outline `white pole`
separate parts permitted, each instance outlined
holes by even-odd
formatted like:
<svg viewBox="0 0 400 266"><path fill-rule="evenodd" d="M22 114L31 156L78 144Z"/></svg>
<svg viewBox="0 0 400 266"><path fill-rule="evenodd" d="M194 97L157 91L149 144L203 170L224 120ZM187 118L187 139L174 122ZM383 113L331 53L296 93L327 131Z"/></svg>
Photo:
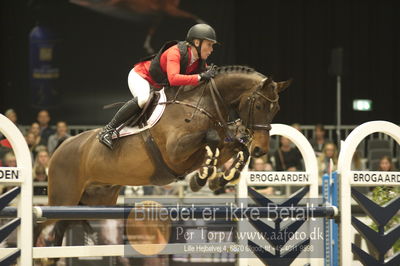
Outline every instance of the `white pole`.
<svg viewBox="0 0 400 266"><path fill-rule="evenodd" d="M341 118L341 77L342 76L338 75L336 80L338 81L336 82L337 88L337 127L336 125L337 140L338 148L340 148L341 134L341 123L342 125Z"/></svg>
<svg viewBox="0 0 400 266"><path fill-rule="evenodd" d="M33 193L32 182L32 161L30 152L24 137L18 128L11 121L1 114L0 115L0 130L4 136L8 139L12 146L17 162L17 166L20 170L19 176L19 180L13 180L16 184L20 183L21 189L21 193L18 199L17 207L18 209L18 215L21 219L21 224L17 230L17 246L21 251L21 255L18 261L18 265L28 266L32 266L32 246L33 238L32 234L33 228L32 223L33 219L32 208L33 205L32 200ZM10 184L14 182L6 182Z"/></svg>

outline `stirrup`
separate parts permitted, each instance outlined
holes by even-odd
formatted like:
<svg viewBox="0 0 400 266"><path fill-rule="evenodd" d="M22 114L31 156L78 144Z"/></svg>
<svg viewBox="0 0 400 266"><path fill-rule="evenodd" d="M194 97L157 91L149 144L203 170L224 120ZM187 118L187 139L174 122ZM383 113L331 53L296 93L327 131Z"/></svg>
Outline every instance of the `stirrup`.
<svg viewBox="0 0 400 266"><path fill-rule="evenodd" d="M119 134L118 130L115 129L110 127L108 129L107 125L102 131L98 133L98 136L99 142L103 144L112 150L113 148L113 139L112 137L115 132L117 136L117 138L119 138Z"/></svg>

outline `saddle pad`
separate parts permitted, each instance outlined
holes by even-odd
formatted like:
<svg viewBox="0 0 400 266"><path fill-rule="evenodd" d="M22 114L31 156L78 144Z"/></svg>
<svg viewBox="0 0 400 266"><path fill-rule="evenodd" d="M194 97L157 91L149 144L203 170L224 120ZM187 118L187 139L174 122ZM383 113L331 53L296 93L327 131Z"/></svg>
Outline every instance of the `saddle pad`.
<svg viewBox="0 0 400 266"><path fill-rule="evenodd" d="M120 130L120 137L123 137L131 135L137 134L154 126L160 119L165 109L166 105L164 104L158 104L154 110L150 117L147 121L147 125L145 127L139 128L138 126L132 127L125 127ZM160 95L158 102L158 103L162 102L166 102L166 96L163 87L163 89L159 91ZM117 138L116 134L113 134L113 139Z"/></svg>

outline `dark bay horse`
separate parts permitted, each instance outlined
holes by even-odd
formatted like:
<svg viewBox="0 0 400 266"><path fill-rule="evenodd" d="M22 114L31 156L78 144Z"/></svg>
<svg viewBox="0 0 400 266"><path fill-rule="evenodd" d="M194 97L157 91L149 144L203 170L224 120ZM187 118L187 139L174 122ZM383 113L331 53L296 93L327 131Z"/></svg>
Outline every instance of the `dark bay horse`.
<svg viewBox="0 0 400 266"><path fill-rule="evenodd" d="M289 85L291 81L276 82L250 68L242 66L226 66L217 68L215 79L208 83L201 83L197 86L188 86L166 89L167 99L165 112L159 122L147 133L158 147L161 159L170 170L179 176L200 169L197 174L192 177L191 186L193 190L198 190L210 178L211 188L215 190L238 177L241 169L247 160L246 151L254 156L262 156L268 151L270 123L279 109L279 93ZM49 205L57 206L68 205L115 205L121 187L125 185L135 186L150 185L164 185L175 181L176 177L158 171L156 161L149 149L146 140L141 134L124 137L118 140L114 149L110 150L100 143L96 137L99 129L81 133L66 140L53 154L50 163L48 189ZM226 124L229 109L235 110L241 121L248 131L248 142L244 144L233 136L228 137ZM236 163L222 175L216 172L216 168L236 155ZM60 234L65 233L59 230Z"/></svg>

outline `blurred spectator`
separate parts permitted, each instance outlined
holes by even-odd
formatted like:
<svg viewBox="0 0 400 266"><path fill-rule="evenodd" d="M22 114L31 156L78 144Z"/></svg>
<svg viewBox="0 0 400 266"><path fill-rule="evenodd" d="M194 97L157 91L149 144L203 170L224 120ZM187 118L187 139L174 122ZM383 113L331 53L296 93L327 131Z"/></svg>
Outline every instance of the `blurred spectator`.
<svg viewBox="0 0 400 266"><path fill-rule="evenodd" d="M0 145L7 148L12 149L11 143L7 140L9 139L4 139L0 140Z"/></svg>
<svg viewBox="0 0 400 266"><path fill-rule="evenodd" d="M47 149L47 143L45 143L40 135L40 128L39 123L35 122L34 121L28 131L27 138L29 134L32 134L34 136L29 136L29 139L27 139L28 146L30 147L32 154L33 155L32 160L34 161L39 150L45 148Z"/></svg>
<svg viewBox="0 0 400 266"><path fill-rule="evenodd" d="M25 135L25 139L29 149L31 153L32 163L33 166L34 157L35 157L34 151L36 147L36 138L34 134L30 132L29 132Z"/></svg>
<svg viewBox="0 0 400 266"><path fill-rule="evenodd" d="M5 154L3 159L4 163L3 167L17 167L17 163L16 158L13 152L14 151L10 151ZM14 187L12 186L7 186L6 182L3 186L3 184L0 184L0 194L2 194L6 192L10 189Z"/></svg>
<svg viewBox="0 0 400 266"><path fill-rule="evenodd" d="M33 122L29 128L28 131L28 133L32 133L34 136L34 146L42 144L43 146L44 142L42 140L40 133L40 127L39 123L35 122Z"/></svg>
<svg viewBox="0 0 400 266"><path fill-rule="evenodd" d="M7 153L12 152L12 149L10 147L6 146L3 145L1 141L0 144L0 166L4 165L5 164L4 162L4 158Z"/></svg>
<svg viewBox="0 0 400 266"><path fill-rule="evenodd" d="M51 135L55 133L55 130L50 127L49 123L51 119L48 111L46 110L42 110L38 112L37 119L38 122L40 127L40 135L43 143L47 146L48 140L50 136Z"/></svg>
<svg viewBox="0 0 400 266"><path fill-rule="evenodd" d="M48 145L47 145L49 153L52 154L60 144L68 138L71 136L68 134L68 130L67 123L64 121L58 121L56 127L56 133L50 136L48 141Z"/></svg>
<svg viewBox="0 0 400 266"><path fill-rule="evenodd" d="M43 148L39 150L35 159L35 161L33 167L33 179L36 179L36 169L39 167L43 167L45 171L46 177L46 181L47 179L49 162L50 158L48 151L44 148Z"/></svg>
<svg viewBox="0 0 400 266"><path fill-rule="evenodd" d="M322 177L322 175L335 171L336 169L338 157L338 153L337 146L332 142L326 142L322 150L322 155L318 158L319 176ZM333 164L332 169L330 169L330 161L332 158Z"/></svg>
<svg viewBox="0 0 400 266"><path fill-rule="evenodd" d="M21 127L17 122L18 119L17 114L14 109L7 109L4 113L4 114L10 121L14 123L21 132L23 132ZM5 138L5 135L4 137L0 131L0 140L4 138Z"/></svg>
<svg viewBox="0 0 400 266"><path fill-rule="evenodd" d="M280 140L280 145L279 149L275 152L274 156L275 160L275 170L280 171L297 171L302 170L303 166L302 165L302 159L301 155L297 149L292 147L291 145L291 141L287 138L281 135Z"/></svg>
<svg viewBox="0 0 400 266"><path fill-rule="evenodd" d="M384 156L380 158L379 165L379 169L373 169L375 172L375 170L380 171L394 171L396 170L393 163L391 158L388 156Z"/></svg>
<svg viewBox="0 0 400 266"><path fill-rule="evenodd" d="M317 156L319 156L322 154L322 150L324 146L324 145L327 141L326 135L325 137L326 132L323 125L321 124L317 124L316 126L315 124L314 136L315 137L310 140L310 143L312 146Z"/></svg>
<svg viewBox="0 0 400 266"><path fill-rule="evenodd" d="M16 157L15 156L13 152L11 151L7 153L6 153L4 157L4 166L7 167L16 167L17 165Z"/></svg>
<svg viewBox="0 0 400 266"><path fill-rule="evenodd" d="M21 127L18 123L18 117L16 111L13 109L9 109L5 111L5 116L16 125L18 129L22 132L22 128Z"/></svg>
<svg viewBox="0 0 400 266"><path fill-rule="evenodd" d="M252 164L251 169L248 170L255 171L273 171L272 163L265 160L262 158L252 158Z"/></svg>
<svg viewBox="0 0 400 266"><path fill-rule="evenodd" d="M356 150L354 154L353 155L351 169L354 171L365 170L365 168L361 159L361 154L359 150Z"/></svg>
<svg viewBox="0 0 400 266"><path fill-rule="evenodd" d="M47 182L47 175L46 168L42 165L38 164L34 169L34 173L33 174L34 178L33 181L36 182ZM34 196L35 195L47 195L47 186L37 186L35 185L33 189Z"/></svg>

